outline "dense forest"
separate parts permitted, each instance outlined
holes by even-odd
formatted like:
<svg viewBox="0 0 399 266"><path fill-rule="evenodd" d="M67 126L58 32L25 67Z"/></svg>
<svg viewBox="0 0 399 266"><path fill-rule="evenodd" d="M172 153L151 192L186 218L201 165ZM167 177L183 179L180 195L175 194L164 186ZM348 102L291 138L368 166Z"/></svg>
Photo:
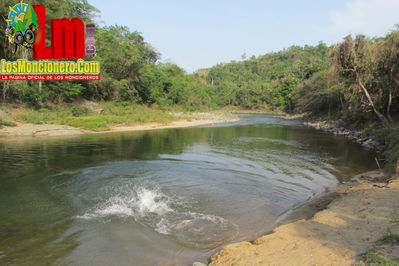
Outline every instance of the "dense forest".
<svg viewBox="0 0 399 266"><path fill-rule="evenodd" d="M371 39L362 35L354 37L348 36L340 43L329 47L322 42L315 46L293 46L278 52L269 53L265 55L217 65L209 69L202 69L193 74L188 74L181 68L175 64L159 62L160 54L145 40L140 32L130 31L127 27L114 25L101 27L97 26L95 35L97 51L96 60L101 63L101 81L73 81L67 82L45 81L1 81L1 102L25 102L40 108L48 102L56 103L70 102L77 98L83 98L98 101L108 101L148 105L165 111L168 107L178 105L189 111L215 109L226 106L235 106L248 109L281 110L289 113L298 112L343 119L352 123L361 123L365 121L377 121L388 127L393 124L399 108L399 27L382 37ZM56 1L42 0L36 2L46 6L47 18L76 17L82 18L86 23L93 22L99 15L97 9L85 0L64 0ZM17 55L12 55L11 49L7 46L2 33L0 43L1 57L11 60L18 58L31 58L31 51L20 49ZM13 5L15 1L2 1L0 12L4 19L7 15L9 5ZM1 23L0 30L4 33L6 23Z"/></svg>
<svg viewBox="0 0 399 266"><path fill-rule="evenodd" d="M214 87L215 100L218 106L223 106L227 105L240 106L244 108L259 108L266 106L273 108L281 108L288 112L294 111L293 98L296 88L303 82L311 77L316 73L329 67L328 53L329 49L323 42L317 46L304 46L306 47L293 46L285 50L275 53L271 53L258 57L252 57L248 60L217 65L207 71L206 78L208 86Z"/></svg>

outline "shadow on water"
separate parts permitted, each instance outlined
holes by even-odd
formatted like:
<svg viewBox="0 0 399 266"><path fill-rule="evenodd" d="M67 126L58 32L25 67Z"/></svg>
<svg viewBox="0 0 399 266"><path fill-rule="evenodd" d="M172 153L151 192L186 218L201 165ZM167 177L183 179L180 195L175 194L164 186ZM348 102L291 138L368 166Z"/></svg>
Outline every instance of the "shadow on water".
<svg viewBox="0 0 399 266"><path fill-rule="evenodd" d="M92 263L124 264L185 263L197 258L205 258L212 253L214 248L231 241L249 238L271 229L280 215L289 209L335 186L338 181L374 167L373 153L350 141L303 127L293 122L266 115L244 115L241 122L206 127L106 134L98 134L61 138L0 140L0 262L16 264L29 262L85 264Z"/></svg>

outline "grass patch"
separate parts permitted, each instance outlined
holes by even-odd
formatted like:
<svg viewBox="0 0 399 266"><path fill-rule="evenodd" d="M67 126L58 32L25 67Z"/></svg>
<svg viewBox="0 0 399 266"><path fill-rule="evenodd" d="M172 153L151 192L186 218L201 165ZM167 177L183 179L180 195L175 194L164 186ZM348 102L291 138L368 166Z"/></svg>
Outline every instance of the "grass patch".
<svg viewBox="0 0 399 266"><path fill-rule="evenodd" d="M166 112L140 105L132 105L118 104L109 102L107 103L102 103L101 106L104 110L102 115L107 122L111 124L119 124L132 125L150 122L167 123L177 119L166 113Z"/></svg>
<svg viewBox="0 0 399 266"><path fill-rule="evenodd" d="M12 127L16 126L16 123L15 123L11 121L7 121L3 120L0 118L0 128L2 128L4 126Z"/></svg>
<svg viewBox="0 0 399 266"><path fill-rule="evenodd" d="M8 108L8 112L11 113L11 119L18 122L36 124L53 124L66 125L91 130L104 130L117 125L121 125L130 126L140 124L153 122L162 123L167 123L180 119L170 115L166 112L145 106L126 103L105 102L99 104L104 111L100 114L89 114L83 107L72 104L66 104L50 106L46 108L34 109L28 106L19 106L15 108ZM8 123L16 125L14 124L16 123L10 122Z"/></svg>
<svg viewBox="0 0 399 266"><path fill-rule="evenodd" d="M73 116L71 110L66 106L57 106L53 108L42 108L38 110L29 108L18 108L12 112L14 120L21 122L35 124L61 124L67 118Z"/></svg>
<svg viewBox="0 0 399 266"><path fill-rule="evenodd" d="M380 254L373 250L372 250L365 253L361 256L362 258L362 262L366 264L366 265L381 266L395 266L399 265L399 259L395 259L391 260L386 258Z"/></svg>
<svg viewBox="0 0 399 266"><path fill-rule="evenodd" d="M94 131L104 130L108 129L108 125L101 116L87 116L85 117L73 117L67 118L65 122L62 124L67 125L74 127L81 128L89 130L96 130Z"/></svg>

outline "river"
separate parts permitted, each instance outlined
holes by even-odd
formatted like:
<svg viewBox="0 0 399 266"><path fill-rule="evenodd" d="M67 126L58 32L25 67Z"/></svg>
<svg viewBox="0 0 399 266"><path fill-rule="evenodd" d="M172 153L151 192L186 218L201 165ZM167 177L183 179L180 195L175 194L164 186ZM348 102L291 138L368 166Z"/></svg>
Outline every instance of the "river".
<svg viewBox="0 0 399 266"><path fill-rule="evenodd" d="M351 141L302 126L300 123L272 115L240 115L241 121L230 123L192 128L84 135L72 137L28 139L0 139L0 264L123 265L166 265L176 263L186 264L198 260L204 260L225 244L255 237L268 232L293 209L335 188L339 182L361 172L375 168L374 153Z"/></svg>

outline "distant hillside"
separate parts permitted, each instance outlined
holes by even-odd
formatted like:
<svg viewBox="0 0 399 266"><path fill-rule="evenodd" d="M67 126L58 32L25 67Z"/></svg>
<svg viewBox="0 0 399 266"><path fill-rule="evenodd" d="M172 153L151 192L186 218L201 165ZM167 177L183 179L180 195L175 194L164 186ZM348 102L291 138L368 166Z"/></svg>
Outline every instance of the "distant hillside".
<svg viewBox="0 0 399 266"><path fill-rule="evenodd" d="M328 58L328 53L329 49L326 44L321 43L316 46L304 46L306 47L293 46L283 51L272 53L257 57L252 57L248 60L238 62L234 61L226 64L220 64L208 69L199 70L197 73L199 77L206 78L207 84L214 87L214 92L216 99L218 105L235 105L247 108L254 108L269 105L275 107L285 107L290 110L292 107L291 103L292 93L296 86L305 80L309 79L314 73L328 68L330 64Z"/></svg>

